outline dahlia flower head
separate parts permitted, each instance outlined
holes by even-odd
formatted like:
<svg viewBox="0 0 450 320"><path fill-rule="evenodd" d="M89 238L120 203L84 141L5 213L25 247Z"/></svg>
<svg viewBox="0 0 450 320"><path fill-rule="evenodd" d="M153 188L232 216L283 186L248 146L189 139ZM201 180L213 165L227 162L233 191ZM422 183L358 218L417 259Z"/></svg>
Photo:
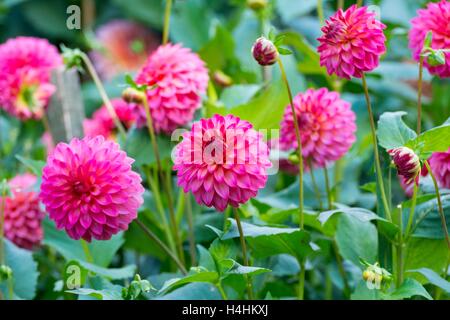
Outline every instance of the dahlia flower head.
<svg viewBox="0 0 450 320"><path fill-rule="evenodd" d="M109 80L122 73L134 72L140 69L144 64L149 54L155 50L159 46L159 41L158 37L145 27L135 22L131 21L117 19L109 22L101 26L97 29L95 35L100 49L92 51L90 54L95 67L103 79Z"/></svg>
<svg viewBox="0 0 450 320"><path fill-rule="evenodd" d="M55 87L50 82L51 70L63 64L62 59L56 47L50 44L47 40L31 37L18 37L9 40L0 46L0 73L3 75L0 78L0 107L10 114L22 120L42 118L51 96L55 92Z"/></svg>
<svg viewBox="0 0 450 320"><path fill-rule="evenodd" d="M101 108L94 112L91 119L85 119L83 122L84 132L85 136L96 137L94 136L100 135L107 139L113 139L114 141L116 126L108 110L104 104ZM118 118L125 126L127 128L131 127L135 122L138 116L138 110L139 106L133 103L128 103L120 98L112 99L111 102Z"/></svg>
<svg viewBox="0 0 450 320"><path fill-rule="evenodd" d="M421 165L419 157L415 154L413 150L407 147L400 147L387 151L392 158L392 160L396 167L399 175L405 179L404 183L408 184L415 182L417 185L419 180L419 175L421 171Z"/></svg>
<svg viewBox="0 0 450 320"><path fill-rule="evenodd" d="M113 235L128 228L129 224L137 217L137 212L143 201L142 195L144 191L140 176L132 170L131 166L134 160L128 157L125 152L121 151L118 144L101 136L86 137L81 140L75 138L69 144L63 143L58 144L52 154L48 157L46 165L43 170L40 198L46 208L50 218L54 220L58 229L65 229L69 236L76 240L81 238L87 241L94 239L101 240L108 240Z"/></svg>
<svg viewBox="0 0 450 320"><path fill-rule="evenodd" d="M426 36L429 31L432 31L433 37L431 47L434 49L450 49L450 2L446 0L443 0L437 3L429 2L426 9L422 9L418 10L418 15L411 21L412 27L409 33L409 46L412 51L415 60L420 62L420 57ZM431 66L425 60L424 64L431 74L437 75L442 78L446 78L450 77L450 53L445 53L446 59L446 63L438 66Z"/></svg>
<svg viewBox="0 0 450 320"><path fill-rule="evenodd" d="M192 192L197 202L202 205L215 208L219 211L224 211L228 205L237 207L257 195L258 190L265 186L267 179L267 171L271 166L268 146L263 140L262 134L257 132L250 123L231 115L224 116L216 115L210 118L193 123L191 131L183 133L183 140L177 146L175 150L174 168L177 172L178 184L186 192Z"/></svg>
<svg viewBox="0 0 450 320"><path fill-rule="evenodd" d="M157 132L163 132L169 134L175 129L185 125L192 121L195 111L201 106L201 95L206 92L209 77L205 64L196 54L178 44L167 44L159 47L148 59L145 65L138 74L136 80L138 84L145 84L151 86L157 85L147 91L147 96L155 130ZM143 126L145 123L145 113L141 112L141 117L138 118L138 126Z"/></svg>
<svg viewBox="0 0 450 320"><path fill-rule="evenodd" d="M255 42L251 50L254 58L261 66L267 66L275 64L279 58L279 54L277 49L274 43L268 39L264 37L259 37Z"/></svg>
<svg viewBox="0 0 450 320"><path fill-rule="evenodd" d="M317 90L309 89L304 93L298 94L293 100L300 131L302 146L302 155L305 160L304 164L306 169L310 169L308 164L311 160L312 167L324 167L331 162L337 161L347 153L355 141L356 123L356 117L349 102L342 100L337 92L328 91L325 87ZM294 119L291 106L287 105L281 124L280 139L280 149L284 151L295 151L298 147L295 131Z"/></svg>
<svg viewBox="0 0 450 320"><path fill-rule="evenodd" d="M336 74L339 78L351 79L352 77L361 78L365 72L373 71L379 64L380 56L386 52L386 38L383 32L386 26L376 19L376 13L369 11L367 7L360 7L353 5L344 12L341 8L331 17L326 21L326 25L322 29L323 34L318 40L320 43L318 50L320 57L320 65L326 67L328 74Z"/></svg>
<svg viewBox="0 0 450 320"><path fill-rule="evenodd" d="M45 215L43 211L40 209L38 193L32 189L38 180L33 174L26 174L18 175L10 180L8 184L11 190L11 196L5 197L4 202L5 207L4 226L5 237L19 247L30 250L40 245L43 238L43 231L41 223ZM0 196L0 203L4 201Z"/></svg>
<svg viewBox="0 0 450 320"><path fill-rule="evenodd" d="M446 152L440 152L434 153L429 160L430 167L434 174L438 183L441 188L450 189L450 149Z"/></svg>

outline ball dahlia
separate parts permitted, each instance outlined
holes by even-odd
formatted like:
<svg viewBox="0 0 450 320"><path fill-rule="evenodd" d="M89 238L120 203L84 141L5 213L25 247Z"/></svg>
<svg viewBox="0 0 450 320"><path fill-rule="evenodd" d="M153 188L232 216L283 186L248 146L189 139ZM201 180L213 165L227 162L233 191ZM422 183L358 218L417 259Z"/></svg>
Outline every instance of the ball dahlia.
<svg viewBox="0 0 450 320"><path fill-rule="evenodd" d="M38 194L31 189L38 179L34 175L28 174L21 174L10 180L8 184L11 190L12 195L4 198L3 200L0 196L0 203L4 201L5 208L4 223L4 227L5 237L21 248L30 250L39 245L43 237L43 231L41 223L45 213L40 209Z"/></svg>
<svg viewBox="0 0 450 320"><path fill-rule="evenodd" d="M318 40L320 43L318 50L320 57L320 65L325 67L330 75L335 74L342 78L351 79L351 77L361 78L365 72L371 71L378 66L380 56L386 52L386 38L383 32L386 26L376 19L376 13L369 11L367 7L360 7L353 5L345 11L341 9L326 21L326 25L322 29L323 34Z"/></svg>
<svg viewBox="0 0 450 320"><path fill-rule="evenodd" d="M333 162L341 158L350 148L356 139L355 134L356 130L355 115L351 109L351 104L341 99L339 94L335 92L331 92L325 88L316 90L310 89L303 94L298 94L293 100L301 135L302 147L302 152L306 169L310 160L314 167L325 167L328 163ZM285 110L284 116L281 123L280 140L280 148L284 151L295 151L298 147L295 132L294 120L291 107L289 104Z"/></svg>
<svg viewBox="0 0 450 320"><path fill-rule="evenodd" d="M175 151L174 170L177 170L178 184L186 192L191 191L198 203L210 207L214 207L219 211L225 210L228 205L236 207L256 196L258 190L264 187L267 180L267 169L272 166L269 157L269 150L261 134L254 130L250 123L231 115L224 116L216 115L211 118L198 121L193 124L191 131L184 133L182 142L178 144Z"/></svg>
<svg viewBox="0 0 450 320"><path fill-rule="evenodd" d="M195 110L199 108L201 103L201 95L205 93L208 81L208 72L203 61L194 53L178 44L176 45L168 44L159 47L148 59L145 65L139 73L136 80L137 84L145 84L152 86L156 84L156 88L147 91L147 96L154 125L156 132L164 132L170 134L174 129L185 125L193 119ZM138 122L141 124L145 123L145 113L140 113L143 115Z"/></svg>
<svg viewBox="0 0 450 320"><path fill-rule="evenodd" d="M100 135L108 139L114 139L116 127L114 122L107 109L104 105L96 111L95 111L91 119L85 119L83 123L84 131L86 136L94 137ZM135 122L138 115L137 111L139 107L135 104L126 102L119 98L110 100L112 104L119 120L127 129Z"/></svg>
<svg viewBox="0 0 450 320"><path fill-rule="evenodd" d="M40 119L43 115L51 96L56 89L50 82L51 70L62 65L62 59L58 52L57 48L44 39L29 37L18 37L10 40L0 46L0 72L2 75L0 78L0 105L5 111L22 120L31 119Z"/></svg>
<svg viewBox="0 0 450 320"><path fill-rule="evenodd" d="M441 188L450 189L450 149L446 152L438 152L433 154L429 160L429 163L432 171L435 176L438 183Z"/></svg>
<svg viewBox="0 0 450 320"><path fill-rule="evenodd" d="M409 45L413 53L414 60L420 61L420 56L426 36L429 31L432 31L433 35L432 43L431 47L434 49L450 49L450 2L446 0L443 0L437 3L429 2L427 8L418 10L418 16L411 20L412 27L409 33ZM450 53L446 53L446 63L439 66L432 66L425 62L425 65L429 71L433 74L443 78L450 77Z"/></svg>
<svg viewBox="0 0 450 320"><path fill-rule="evenodd" d="M125 152L121 151L118 144L112 141L106 140L101 136L96 137L86 137L81 140L75 138L69 144L59 143L53 152L48 158L43 173L40 197L47 210L51 219L55 221L57 228L66 230L70 237L77 240L82 238L89 242L93 238L99 240L108 240L114 234L127 229L129 224L137 217L137 210L143 202L142 195L144 191L140 176L130 168L134 160L128 157Z"/></svg>
<svg viewBox="0 0 450 320"><path fill-rule="evenodd" d="M145 27L135 22L124 20L113 20L101 26L96 31L96 40L100 48L91 52L90 55L95 66L102 78L106 79L110 79L121 73L134 72L143 66L149 54L155 50L159 44L159 38Z"/></svg>

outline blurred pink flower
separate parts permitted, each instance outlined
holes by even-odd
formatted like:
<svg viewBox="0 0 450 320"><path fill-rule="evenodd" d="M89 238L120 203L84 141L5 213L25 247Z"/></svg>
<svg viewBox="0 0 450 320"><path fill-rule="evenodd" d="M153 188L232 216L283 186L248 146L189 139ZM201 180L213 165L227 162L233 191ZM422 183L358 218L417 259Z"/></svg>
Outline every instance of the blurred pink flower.
<svg viewBox="0 0 450 320"><path fill-rule="evenodd" d="M156 132L163 132L169 134L175 129L185 125L192 121L195 111L201 106L201 95L205 93L208 82L208 71L205 67L205 63L194 53L178 44L174 45L168 44L159 47L149 58L137 77L136 82L140 84L145 84L151 86L156 85L156 87L148 90L147 95L153 121ZM141 116L138 120L138 125L143 126L145 123L145 113L141 111Z"/></svg>
<svg viewBox="0 0 450 320"><path fill-rule="evenodd" d="M95 66L102 78L109 80L121 73L134 72L143 66L149 54L155 50L159 46L159 41L158 37L145 27L133 21L121 20L113 20L99 27L96 32L96 39L98 42L99 48L91 52L90 55Z"/></svg>
<svg viewBox="0 0 450 320"><path fill-rule="evenodd" d="M126 155L115 142L106 141L101 135L93 138L87 137L81 140L75 138L69 144L59 143L53 152L48 158L43 173L40 197L48 212L51 219L55 221L58 229L64 228L70 237L77 240L82 238L89 242L92 238L107 241L114 234L127 229L129 224L136 218L138 209L143 203L142 195L144 191L140 176L132 171L131 164L135 161Z"/></svg>
<svg viewBox="0 0 450 320"><path fill-rule="evenodd" d="M193 124L191 131L183 134L183 141L177 145L175 153L174 170L177 170L178 184L186 192L191 191L198 203L209 207L213 206L219 211L224 211L228 205L237 207L257 195L258 190L265 186L267 179L267 170L271 165L268 146L263 140L262 135L253 129L252 125L248 122L231 115L224 116L216 115L211 118L198 121Z"/></svg>
<svg viewBox="0 0 450 320"><path fill-rule="evenodd" d="M320 44L318 51L320 55L320 65L325 67L330 75L335 74L342 78L351 79L351 77L361 78L365 72L371 71L378 66L380 56L386 52L386 38L383 32L386 26L376 19L376 13L369 11L367 7L358 7L355 4L344 12L341 8L335 14L326 21L326 25L322 29L323 34L318 40Z"/></svg>
<svg viewBox="0 0 450 320"><path fill-rule="evenodd" d="M50 44L48 40L30 37L19 37L9 40L0 46L0 72L2 75L0 78L0 106L6 111L12 115L22 120L33 119L40 119L43 115L48 104L50 98L55 90L54 86L50 82L50 74L52 69L62 65L62 59L58 52L57 48Z"/></svg>
<svg viewBox="0 0 450 320"><path fill-rule="evenodd" d="M8 184L11 190L12 196L5 197L4 202L5 206L4 227L5 237L21 248L30 250L39 245L43 237L43 230L41 224L44 217L44 213L39 206L39 198L37 193L32 190L33 185L38 181L34 175L28 174L18 175L10 180ZM0 196L0 203L4 200Z"/></svg>
<svg viewBox="0 0 450 320"><path fill-rule="evenodd" d="M48 155L53 152L54 148L54 145L53 140L51 134L47 131L42 135L41 140L41 142L44 146L46 150L46 154Z"/></svg>
<svg viewBox="0 0 450 320"><path fill-rule="evenodd" d="M298 94L294 99L294 106L297 116L301 135L303 159L311 161L314 167L325 167L328 163L336 161L346 154L356 140L355 134L356 130L355 115L351 109L351 104L341 99L339 94L335 92L331 92L324 88L317 90L309 89L303 94ZM284 151L295 151L298 147L295 132L294 121L290 104L286 108L283 119L281 123L280 142L280 148ZM308 168L308 161L305 161L305 167Z"/></svg>
<svg viewBox="0 0 450 320"><path fill-rule="evenodd" d="M101 135L107 139L114 139L116 127L105 105L96 111L95 111L91 119L85 119L83 123L85 136L94 137L98 135ZM112 99L111 102L117 115L119 120L123 123L126 128L129 128L137 120L139 106L135 104L126 102L120 98Z"/></svg>
<svg viewBox="0 0 450 320"><path fill-rule="evenodd" d="M432 171L435 176L438 183L441 188L450 189L450 149L446 152L438 152L433 154L429 161L430 166Z"/></svg>
<svg viewBox="0 0 450 320"><path fill-rule="evenodd" d="M412 27L409 33L409 45L413 53L413 56L416 61L419 61L425 38L428 32L432 31L433 35L432 46L433 49L450 49L450 1L443 0L438 3L429 2L427 8L418 10L418 16L411 20ZM442 78L446 78L450 77L450 53L446 53L446 63L442 65L433 67L431 66L425 61L425 65L430 72L431 73Z"/></svg>

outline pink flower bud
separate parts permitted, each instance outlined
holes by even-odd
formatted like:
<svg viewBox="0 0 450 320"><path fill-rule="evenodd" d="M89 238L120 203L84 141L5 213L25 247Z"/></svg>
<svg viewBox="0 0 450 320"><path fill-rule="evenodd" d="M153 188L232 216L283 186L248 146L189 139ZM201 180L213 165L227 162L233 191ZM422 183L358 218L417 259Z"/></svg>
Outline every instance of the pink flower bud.
<svg viewBox="0 0 450 320"><path fill-rule="evenodd" d="M277 49L273 42L264 37L259 37L255 42L252 48L252 54L254 58L259 64L263 66L267 66L272 65L276 63L279 56L278 50Z"/></svg>
<svg viewBox="0 0 450 320"><path fill-rule="evenodd" d="M419 157L414 153L414 151L407 147L400 147L387 151L392 156L394 164L396 165L399 175L405 178L405 182L408 184L414 181L417 183L419 174L421 170L421 166Z"/></svg>

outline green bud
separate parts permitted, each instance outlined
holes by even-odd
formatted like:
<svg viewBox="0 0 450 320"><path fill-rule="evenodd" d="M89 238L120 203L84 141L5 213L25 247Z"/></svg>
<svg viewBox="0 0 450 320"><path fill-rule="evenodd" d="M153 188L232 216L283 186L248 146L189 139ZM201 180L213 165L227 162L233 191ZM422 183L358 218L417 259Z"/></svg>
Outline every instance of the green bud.
<svg viewBox="0 0 450 320"><path fill-rule="evenodd" d="M295 152L291 153L288 157L289 162L291 162L293 164L299 164L300 162L300 161L299 157L298 152Z"/></svg>
<svg viewBox="0 0 450 320"><path fill-rule="evenodd" d="M427 59L428 64L433 67L439 66L444 64L446 63L446 59L445 54L442 50L432 50L430 54Z"/></svg>
<svg viewBox="0 0 450 320"><path fill-rule="evenodd" d="M7 280L11 279L12 277L13 272L11 268L5 265L0 265L0 283Z"/></svg>

